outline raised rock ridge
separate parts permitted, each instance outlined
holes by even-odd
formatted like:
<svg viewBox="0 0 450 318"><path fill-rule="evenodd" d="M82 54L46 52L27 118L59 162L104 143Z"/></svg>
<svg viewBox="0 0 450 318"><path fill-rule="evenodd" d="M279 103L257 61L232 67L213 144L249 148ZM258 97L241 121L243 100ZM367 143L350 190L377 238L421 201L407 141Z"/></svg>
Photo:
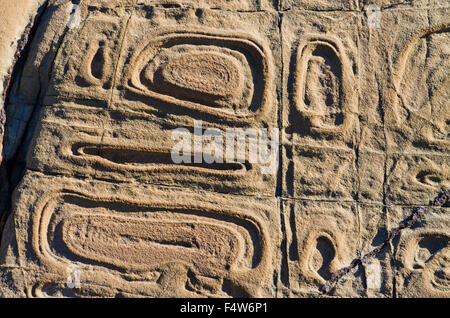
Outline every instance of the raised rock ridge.
<svg viewBox="0 0 450 318"><path fill-rule="evenodd" d="M438 192L450 188L449 126L450 122L450 7L445 0L340 0L203 0L199 1L145 0L24 1L0 2L3 21L0 30L0 75L3 83L0 125L0 209L2 236L0 251L0 296L5 297L319 297L321 288L333 273L383 242L387 232L408 216L414 207L426 205ZM386 249L339 281L329 294L338 297L450 297L450 218L448 205L427 214L424 221L404 231ZM224 139L227 129L264 129L281 132L274 137L281 157L273 173L264 173L264 163L250 162L252 148L248 139L243 162L195 162L196 150L189 154L190 163L174 164L170 153L177 143L171 132L179 127L193 133L198 122Z"/></svg>

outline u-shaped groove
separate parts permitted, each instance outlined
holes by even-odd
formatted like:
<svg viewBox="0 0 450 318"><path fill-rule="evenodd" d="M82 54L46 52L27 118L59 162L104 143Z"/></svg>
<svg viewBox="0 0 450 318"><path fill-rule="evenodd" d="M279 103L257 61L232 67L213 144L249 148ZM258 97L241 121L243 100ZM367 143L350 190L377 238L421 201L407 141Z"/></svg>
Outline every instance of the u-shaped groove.
<svg viewBox="0 0 450 318"><path fill-rule="evenodd" d="M170 149L143 149L111 145L101 145L77 143L72 146L72 155L93 159L100 162L102 161L106 164L113 165L123 169L152 170L152 169L171 170L197 170L205 172L209 172L233 174L244 174L252 169L252 165L248 161L244 162L214 162L210 163L202 162L198 163L194 161L195 154L192 154L190 162L175 163L172 158Z"/></svg>

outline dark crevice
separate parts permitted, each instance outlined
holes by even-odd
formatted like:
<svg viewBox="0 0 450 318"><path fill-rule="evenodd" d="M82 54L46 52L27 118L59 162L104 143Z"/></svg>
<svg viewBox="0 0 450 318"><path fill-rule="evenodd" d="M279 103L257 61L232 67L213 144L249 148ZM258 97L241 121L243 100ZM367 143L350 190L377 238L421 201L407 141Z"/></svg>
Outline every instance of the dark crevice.
<svg viewBox="0 0 450 318"><path fill-rule="evenodd" d="M393 299L397 298L397 290L396 290L397 288L396 283L397 285L396 273L394 270L393 279L393 285L392 298L395 298Z"/></svg>
<svg viewBox="0 0 450 318"><path fill-rule="evenodd" d="M4 147L8 133L7 129L9 120L6 115L6 111L8 107L14 85L21 77L25 64L30 53L30 49L46 11L51 3L48 0L39 7L33 20L27 25L21 38L18 43L17 50L11 70L10 75L6 83L3 97L4 103L4 109L2 109L2 120L3 124L0 128L4 134L0 134L2 144ZM21 149L26 142L27 138L26 132L21 138L17 151L9 161L0 161L0 177L2 181L0 188L1 193L0 198L0 241L2 236L3 228L9 213L7 213L11 207L11 199L13 190L16 182L11 182L15 171L14 167ZM5 158L5 148L3 147L3 152L0 158ZM28 121L25 131L27 131L30 123Z"/></svg>
<svg viewBox="0 0 450 318"><path fill-rule="evenodd" d="M6 78L4 84L5 89L4 90L2 98L4 102L4 106L8 105L9 100L13 85L17 78L21 75L26 61L28 57L32 41L35 35L46 10L48 5L48 1L39 7L35 16L33 20L26 26L24 31L22 35L17 44L17 48L9 74Z"/></svg>
<svg viewBox="0 0 450 318"><path fill-rule="evenodd" d="M289 266L288 259L287 236L286 227L285 225L286 219L284 211L284 207L282 204L281 208L282 210L280 214L281 218L280 217L281 227L282 239L280 247L281 253L281 258L280 279L281 283L285 286L289 287ZM278 284L275 285L278 286Z"/></svg>
<svg viewBox="0 0 450 318"><path fill-rule="evenodd" d="M278 199L279 205L279 211L281 224L282 240L280 247L281 251L281 266L279 276L275 269L274 274L278 277L274 278L274 283L276 290L276 295L278 295L279 279L284 286L289 286L289 269L288 258L287 241L285 219L283 203L281 199L283 192L283 159L284 155L283 150L283 132L279 136L278 167L276 179L276 186L275 195ZM282 31L283 13L278 11L278 30L280 43L283 43ZM283 107L279 107L277 115L278 117L277 121L278 127L283 127ZM283 100L283 94L284 90L282 89L277 98L279 100ZM284 73L284 60L282 57L281 62L281 69ZM283 57L283 45L281 45L280 53ZM283 78L281 75L281 87L283 87ZM281 8L281 0L279 0L279 5Z"/></svg>
<svg viewBox="0 0 450 318"><path fill-rule="evenodd" d="M383 135L385 152L384 170L383 185L383 197L382 201L384 206L386 206L387 205L386 200L386 189L388 182L387 183L388 173L388 155L387 136L385 124L386 119L385 116L386 116L383 104L383 94L381 88L382 87L380 81L375 73L375 78L377 83L378 99L378 110L380 114L382 122Z"/></svg>
<svg viewBox="0 0 450 318"><path fill-rule="evenodd" d="M291 230L292 239L291 243L289 247L289 259L292 261L299 261L298 241L297 236L297 229L295 221L295 213L293 205L291 208L289 219Z"/></svg>
<svg viewBox="0 0 450 318"><path fill-rule="evenodd" d="M279 155L277 177L277 181L275 195L277 197L281 197L283 193L283 138L283 134L279 134L279 149L278 153ZM278 22L278 30L280 37L280 42L283 42L282 32L282 28L283 14L279 12L278 17L279 21ZM283 107L279 107L278 112L278 118L277 122L279 127L283 127ZM283 93L279 93L278 100L283 100ZM284 63L282 58L281 61L281 70L284 70ZM281 51L280 53L283 57L283 46L281 46ZM283 77L281 77L281 87L283 87Z"/></svg>

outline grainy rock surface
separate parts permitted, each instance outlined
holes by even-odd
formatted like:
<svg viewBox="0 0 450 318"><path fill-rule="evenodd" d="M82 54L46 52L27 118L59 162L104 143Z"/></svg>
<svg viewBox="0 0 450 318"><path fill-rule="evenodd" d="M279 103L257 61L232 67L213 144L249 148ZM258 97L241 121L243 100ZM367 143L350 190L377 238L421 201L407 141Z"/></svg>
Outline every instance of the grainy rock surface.
<svg viewBox="0 0 450 318"><path fill-rule="evenodd" d="M0 248L0 296L5 297L320 297L320 290L332 274L382 243L388 232L411 214L413 207L426 205L437 193L450 187L449 125L450 121L450 7L446 0L342 0L208 0L194 1L144 0L26 1L0 1L0 74L2 98L0 108L0 209L2 238ZM448 205L427 214L424 220L405 230L377 256L360 265L336 284L329 295L340 297L450 297L450 219ZM280 154L269 170L265 161L251 161L255 148L250 138L244 140L244 159L232 162L196 162L198 145L217 155L220 148L209 139L189 140L188 162L175 164L170 152L179 145L172 132L177 129L188 135L196 131L209 132L216 143L227 139L227 130L267 131L272 141L268 150ZM235 151L235 145L225 145L226 151Z"/></svg>

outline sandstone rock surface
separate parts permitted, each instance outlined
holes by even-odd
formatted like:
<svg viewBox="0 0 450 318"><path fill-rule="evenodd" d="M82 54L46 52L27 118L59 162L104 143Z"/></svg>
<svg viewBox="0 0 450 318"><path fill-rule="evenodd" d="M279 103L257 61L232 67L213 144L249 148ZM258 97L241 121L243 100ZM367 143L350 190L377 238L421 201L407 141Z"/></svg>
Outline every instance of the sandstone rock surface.
<svg viewBox="0 0 450 318"><path fill-rule="evenodd" d="M321 297L320 289L336 272L383 242L389 230L409 216L415 206L425 206L437 193L450 188L449 124L450 120L450 7L445 0L342 0L200 0L86 0L0 1L0 73L2 98L0 106L0 210L2 238L0 248L0 297ZM450 297L450 213L448 204L404 231L373 259L357 267L337 283L329 295L339 297ZM244 160L233 162L197 162L196 141L188 154L189 162L175 164L171 155L178 142L171 136L175 129L194 134L201 120L201 132L210 131L215 141L227 139L227 130L266 131L277 142L268 148L280 154L274 170L268 173L264 162L251 162L253 148L249 139L244 140ZM203 149L215 149L209 139L199 141ZM225 150L236 150L234 143Z"/></svg>

